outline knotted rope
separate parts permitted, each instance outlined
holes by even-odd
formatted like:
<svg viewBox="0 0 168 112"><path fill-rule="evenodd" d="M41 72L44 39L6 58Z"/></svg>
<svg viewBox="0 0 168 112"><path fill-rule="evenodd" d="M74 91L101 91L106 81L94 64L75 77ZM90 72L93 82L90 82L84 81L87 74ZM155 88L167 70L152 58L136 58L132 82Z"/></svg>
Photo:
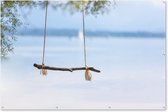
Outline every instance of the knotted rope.
<svg viewBox="0 0 168 112"><path fill-rule="evenodd" d="M47 14L48 10L47 12L48 8L48 1L46 1L46 5L45 16L45 23L44 32L44 36L43 49L42 63L42 66L41 72L43 75L47 75L47 70L42 68L44 67L43 66L45 66L44 63L45 54L46 40L46 34L47 20L47 16L48 12Z"/></svg>
<svg viewBox="0 0 168 112"><path fill-rule="evenodd" d="M84 46L84 61L86 70L85 71L85 79L89 81L90 81L92 76L90 70L88 69L86 57L86 45L85 32L85 7L83 1L82 4L82 13L83 27L83 32Z"/></svg>

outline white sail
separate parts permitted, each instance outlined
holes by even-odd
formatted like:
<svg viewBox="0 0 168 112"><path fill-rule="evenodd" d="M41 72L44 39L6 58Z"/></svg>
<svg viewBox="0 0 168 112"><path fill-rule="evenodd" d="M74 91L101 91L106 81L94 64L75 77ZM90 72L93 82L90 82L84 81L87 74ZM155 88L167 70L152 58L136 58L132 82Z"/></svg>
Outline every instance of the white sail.
<svg viewBox="0 0 168 112"><path fill-rule="evenodd" d="M83 41L83 32L81 31L79 31L78 36L79 40Z"/></svg>

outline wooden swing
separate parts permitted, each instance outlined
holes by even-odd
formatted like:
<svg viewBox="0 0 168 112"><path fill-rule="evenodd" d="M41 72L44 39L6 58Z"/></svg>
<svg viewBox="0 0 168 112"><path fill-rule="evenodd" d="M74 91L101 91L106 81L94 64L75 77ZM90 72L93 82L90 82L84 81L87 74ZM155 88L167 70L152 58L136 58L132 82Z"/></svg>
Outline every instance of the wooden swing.
<svg viewBox="0 0 168 112"><path fill-rule="evenodd" d="M44 63L45 52L46 40L46 33L47 19L48 1L46 1L46 6L45 17L45 21L44 36L43 51L42 63L41 65L39 64L34 64L34 68L35 67L39 69L41 69L41 73L44 75L47 75L47 70L54 70L63 71L67 71L71 72L79 70L85 70L85 79L90 81L92 76L91 75L90 71L91 71L95 72L100 73L100 70L98 70L93 67L88 67L86 63L86 49L85 34L85 20L84 13L85 15L85 10L82 6L82 10L83 26L83 30L84 46L84 57L85 67L69 68L56 67L46 66Z"/></svg>

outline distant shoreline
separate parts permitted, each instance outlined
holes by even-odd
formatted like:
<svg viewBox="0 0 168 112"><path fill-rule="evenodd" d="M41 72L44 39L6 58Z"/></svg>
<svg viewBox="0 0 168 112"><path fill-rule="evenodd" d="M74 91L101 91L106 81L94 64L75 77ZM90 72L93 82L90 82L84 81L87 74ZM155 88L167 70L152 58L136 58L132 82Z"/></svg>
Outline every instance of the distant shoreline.
<svg viewBox="0 0 168 112"><path fill-rule="evenodd" d="M86 36L93 37L137 37L141 38L141 37L158 38L164 38L166 34L164 33L166 32L153 32L141 31L131 32L123 31L117 32L109 31L105 31L99 30L95 31L87 30L86 32ZM80 32L79 30L73 29L48 29L47 31L47 35L50 36L58 36L63 37L61 36L71 37L69 38L74 37L78 37ZM16 35L23 36L43 36L43 29L27 29L23 30L19 30Z"/></svg>

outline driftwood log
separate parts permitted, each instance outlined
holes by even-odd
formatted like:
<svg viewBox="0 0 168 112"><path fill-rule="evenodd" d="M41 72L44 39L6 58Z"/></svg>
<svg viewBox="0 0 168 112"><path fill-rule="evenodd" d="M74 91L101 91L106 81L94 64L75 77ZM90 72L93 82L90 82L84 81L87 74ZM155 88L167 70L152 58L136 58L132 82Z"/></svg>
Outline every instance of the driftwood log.
<svg viewBox="0 0 168 112"><path fill-rule="evenodd" d="M86 70L86 68L86 67L82 67L72 68L67 68L53 67L47 66L43 66L43 69L52 70L65 71L74 72L72 71L82 70ZM92 67L87 67L87 68L88 69L92 71L97 72L98 72L99 74L100 70L98 70ZM34 64L34 67L39 68L37 69L42 69L42 65L36 64Z"/></svg>

